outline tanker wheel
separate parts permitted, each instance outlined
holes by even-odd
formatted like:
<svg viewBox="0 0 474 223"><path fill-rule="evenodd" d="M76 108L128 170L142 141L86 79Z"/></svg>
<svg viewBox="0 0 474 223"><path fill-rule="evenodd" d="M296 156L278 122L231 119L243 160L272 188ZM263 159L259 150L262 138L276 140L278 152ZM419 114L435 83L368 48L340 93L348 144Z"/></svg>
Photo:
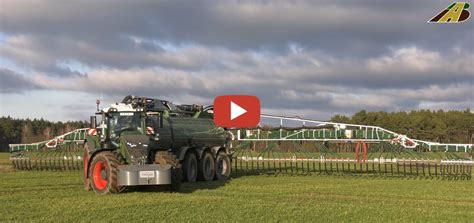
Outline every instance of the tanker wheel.
<svg viewBox="0 0 474 223"><path fill-rule="evenodd" d="M90 179L88 173L88 164L89 160L88 147L86 143L84 147L83 160L83 177L84 187L86 191L90 191L91 189Z"/></svg>
<svg viewBox="0 0 474 223"><path fill-rule="evenodd" d="M211 181L214 179L215 175L215 162L214 158L210 152L206 151L203 154L202 159L199 160L198 170L199 168L198 174L198 178L201 180L207 181Z"/></svg>
<svg viewBox="0 0 474 223"><path fill-rule="evenodd" d="M230 176L231 170L231 162L229 156L223 151L222 151L218 153L215 163L216 163L216 170L215 179L220 180L226 180Z"/></svg>
<svg viewBox="0 0 474 223"><path fill-rule="evenodd" d="M160 151L155 153L155 163L160 164L168 164L172 166L171 169L171 183L168 187L169 191L176 192L180 190L183 175L180 162L179 161L175 155L169 152L164 151Z"/></svg>
<svg viewBox="0 0 474 223"><path fill-rule="evenodd" d="M97 194L103 194L116 193L120 192L122 188L118 186L117 177L118 170L118 166L123 163L121 158L119 154L109 151L104 151L97 154L93 159L89 173L89 177L91 182L92 188Z"/></svg>
<svg viewBox="0 0 474 223"><path fill-rule="evenodd" d="M184 170L183 176L184 180L188 182L196 182L198 173L198 164L196 156L194 152L189 152L187 153L186 154L183 163L183 172Z"/></svg>

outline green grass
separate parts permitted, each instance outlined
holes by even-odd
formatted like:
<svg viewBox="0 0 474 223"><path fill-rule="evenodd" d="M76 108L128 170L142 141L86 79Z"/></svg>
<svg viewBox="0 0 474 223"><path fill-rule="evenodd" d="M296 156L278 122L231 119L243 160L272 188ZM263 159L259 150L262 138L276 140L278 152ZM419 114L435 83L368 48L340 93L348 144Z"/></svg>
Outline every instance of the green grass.
<svg viewBox="0 0 474 223"><path fill-rule="evenodd" d="M171 193L159 191L135 192L101 196L83 190L81 172L14 171L0 173L0 222L11 221L111 221L212 221L354 221L474 221L474 194L472 181L456 181L440 180L337 176L304 176L276 175L236 176L226 183L216 182L203 182L192 184L184 184L181 193ZM8 159L8 155L0 154L0 163L4 164Z"/></svg>
<svg viewBox="0 0 474 223"><path fill-rule="evenodd" d="M0 153L0 177L3 171L4 172L8 172L13 170L11 163L10 159L9 161L10 153Z"/></svg>
<svg viewBox="0 0 474 223"><path fill-rule="evenodd" d="M10 155L10 153L0 153L0 165L6 166L4 165L10 165L10 163L11 163L9 159Z"/></svg>

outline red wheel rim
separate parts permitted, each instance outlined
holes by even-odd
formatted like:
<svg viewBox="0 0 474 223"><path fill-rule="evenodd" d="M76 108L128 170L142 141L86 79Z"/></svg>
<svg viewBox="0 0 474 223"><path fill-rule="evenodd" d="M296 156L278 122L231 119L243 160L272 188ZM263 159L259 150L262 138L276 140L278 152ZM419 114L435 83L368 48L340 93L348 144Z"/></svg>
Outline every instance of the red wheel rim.
<svg viewBox="0 0 474 223"><path fill-rule="evenodd" d="M97 189L102 190L106 187L108 183L107 176L107 168L104 162L102 161L98 161L95 165L93 170L93 174L94 184L95 185Z"/></svg>

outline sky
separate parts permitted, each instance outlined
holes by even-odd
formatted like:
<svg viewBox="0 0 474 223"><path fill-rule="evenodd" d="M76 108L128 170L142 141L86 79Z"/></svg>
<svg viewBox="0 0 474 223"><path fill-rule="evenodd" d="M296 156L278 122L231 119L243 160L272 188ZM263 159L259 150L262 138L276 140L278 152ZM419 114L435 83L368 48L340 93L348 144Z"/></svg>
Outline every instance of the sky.
<svg viewBox="0 0 474 223"><path fill-rule="evenodd" d="M215 96L229 94L255 95L260 98L263 112L268 114L294 116L324 120L336 114L350 115L362 109L370 111L407 111L415 109L474 109L474 23L472 18L460 24L432 24L426 22L453 2L447 1L425 0L412 1L346 0L306 1L300 0L278 1L209 1L191 0L150 1L106 0L102 1L22 0L0 0L0 115L21 118L42 118L50 120L87 120L95 111L95 100L100 99L104 108L130 94L164 99L178 103L211 105ZM471 17L474 12L471 4Z"/></svg>

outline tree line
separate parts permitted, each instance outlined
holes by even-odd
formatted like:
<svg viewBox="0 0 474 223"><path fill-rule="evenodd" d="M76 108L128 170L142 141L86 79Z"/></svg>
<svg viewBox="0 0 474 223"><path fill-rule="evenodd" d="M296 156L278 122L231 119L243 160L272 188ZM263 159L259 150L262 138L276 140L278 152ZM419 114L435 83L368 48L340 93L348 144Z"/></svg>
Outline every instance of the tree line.
<svg viewBox="0 0 474 223"><path fill-rule="evenodd" d="M65 133L73 130L79 128L83 128L89 125L87 122L81 121L53 122L42 119L18 119L14 118L7 116L9 117L0 117L0 152L5 152L9 151L8 144L25 143L30 143L43 141Z"/></svg>
<svg viewBox="0 0 474 223"><path fill-rule="evenodd" d="M372 125L381 127L405 135L412 138L437 142L452 143L469 143L474 133L474 114L468 109L461 111L452 110L450 111L437 110L439 111L425 110L419 110L408 112L401 111L399 112L385 112L381 111L375 112L368 112L364 110L360 111L349 117L342 115L335 115L330 121L355 124Z"/></svg>
<svg viewBox="0 0 474 223"><path fill-rule="evenodd" d="M453 110L449 111L416 110L409 112L386 112L382 111L374 112L360 111L349 117L342 115L336 115L331 118L331 121L338 122L379 126L392 131L406 135L412 138L438 142L453 143L469 143L474 131L474 114L468 109L461 111L457 111ZM0 152L4 152L8 151L8 144L23 143L31 143L46 140L73 130L79 128L84 128L88 126L88 122L82 121L52 122L42 119L17 119L9 117L0 117Z"/></svg>

